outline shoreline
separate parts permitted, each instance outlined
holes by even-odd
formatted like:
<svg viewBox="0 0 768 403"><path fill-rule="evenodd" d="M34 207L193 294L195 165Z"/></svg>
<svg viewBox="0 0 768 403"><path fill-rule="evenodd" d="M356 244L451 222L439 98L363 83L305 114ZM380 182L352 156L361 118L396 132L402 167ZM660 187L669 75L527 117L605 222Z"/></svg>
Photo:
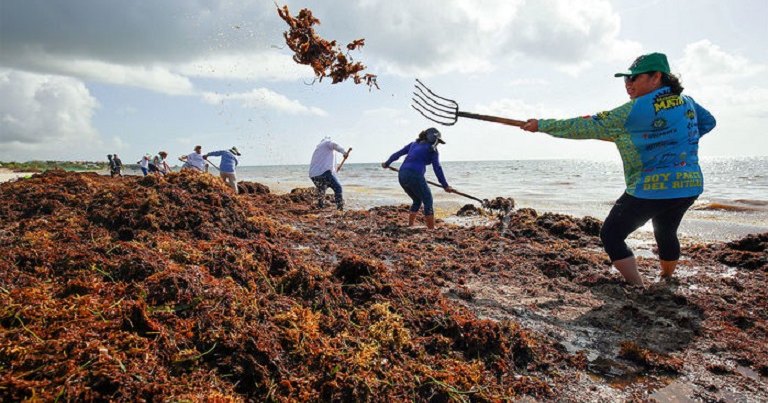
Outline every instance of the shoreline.
<svg viewBox="0 0 768 403"><path fill-rule="evenodd" d="M691 208L682 222L679 231L680 243L687 244L706 243L738 240L748 235L768 232L768 226L759 226L759 217L752 220L749 215L759 213L755 210L724 209L718 212L708 208L714 204L704 200L700 205ZM465 204L477 205L477 203L440 192L433 191L436 218L452 224L464 226L489 225L494 221L494 217L460 217L455 214ZM389 195L382 197L381 202L372 201L371 194L379 189L351 185L344 187L347 210L358 210L364 211L384 207L394 207L411 204L409 198L404 193L395 199ZM562 214L576 218L593 217L603 222L610 208L606 208L605 212L590 214L564 207L558 209L553 206L537 206L522 203L514 208L532 208L540 214L549 213ZM246 178L238 181L264 184L274 195L285 195L297 188L311 188L312 184L301 179L289 181L257 181ZM641 255L649 254L651 249L655 246L651 224L649 222L629 236L628 240L639 250ZM0 168L0 183L27 177L40 172L14 172L5 168ZM123 176L141 176L141 172L128 170ZM103 176L109 176L106 171L91 171ZM214 172L208 173L218 178ZM333 193L328 189L327 195Z"/></svg>

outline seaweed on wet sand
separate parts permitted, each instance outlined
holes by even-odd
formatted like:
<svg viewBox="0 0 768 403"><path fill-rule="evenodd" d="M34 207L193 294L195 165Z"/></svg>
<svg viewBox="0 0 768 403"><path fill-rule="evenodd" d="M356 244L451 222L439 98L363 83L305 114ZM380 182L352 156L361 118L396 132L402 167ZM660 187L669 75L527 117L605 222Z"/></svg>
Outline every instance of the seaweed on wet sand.
<svg viewBox="0 0 768 403"><path fill-rule="evenodd" d="M695 277L680 277L679 292L660 289L637 294L624 288L599 248L598 221L521 209L509 211L507 232L497 226L459 227L442 223L432 232L403 228L408 208L391 206L336 215L317 214L312 191L277 196L258 184L247 184L238 196L211 174L175 173L165 177L112 179L89 174L50 172L0 186L0 400L139 400L457 400L495 401L528 395L544 399L566 399L574 393L593 393L584 384L596 353L607 366L636 366L639 374L695 377L699 370L708 374L708 382L721 382L766 398L765 387L751 385L711 362L738 363L761 375L767 367L765 286L764 271L745 268L725 278L704 272ZM713 268L720 264L714 253L736 250L751 251L759 242L747 240L722 246L705 246L694 264ZM568 353L563 334L591 328L590 346ZM656 271L653 261L640 258L643 275ZM628 391L611 389L613 399L630 396ZM690 288L693 281L707 292Z"/></svg>
<svg viewBox="0 0 768 403"><path fill-rule="evenodd" d="M682 370L683 362L680 358L658 353L639 346L634 341L625 341L620 344L620 351L619 356L650 369L658 371L676 373Z"/></svg>
<svg viewBox="0 0 768 403"><path fill-rule="evenodd" d="M3 261L0 321L0 361L6 372L0 380L2 400L21 400L29 398L87 400L127 400L160 398L241 400L261 396L291 400L360 399L405 396L421 399L470 396L492 400L524 391L543 396L551 391L533 374L517 381L514 389L498 380L513 367L503 364L508 356L510 331L476 319L466 310L456 310L438 293L424 300L425 288L365 251L352 248L337 261L332 242L317 251L308 249L326 242L319 227L307 226L300 212L304 199L291 210L263 210L281 198L262 190L236 195L211 176L180 173L151 179L127 177L114 180L86 174L50 172L22 182L2 184ZM422 323L447 323L448 343L439 350L426 350L423 341L435 337L435 329L425 328ZM302 234L286 224L305 227Z"/></svg>

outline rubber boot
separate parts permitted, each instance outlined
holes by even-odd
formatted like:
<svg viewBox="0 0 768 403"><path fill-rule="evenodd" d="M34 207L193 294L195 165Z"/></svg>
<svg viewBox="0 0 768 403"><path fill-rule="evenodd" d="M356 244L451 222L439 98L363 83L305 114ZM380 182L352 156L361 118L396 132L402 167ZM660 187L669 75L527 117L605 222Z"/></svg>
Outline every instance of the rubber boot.
<svg viewBox="0 0 768 403"><path fill-rule="evenodd" d="M661 270L661 275L660 273L661 278L668 279L666 278L671 278L676 268L678 261L676 260L672 261L660 260Z"/></svg>
<svg viewBox="0 0 768 403"><path fill-rule="evenodd" d="M643 286L643 281L639 274L637 267L636 259L633 255L629 257L612 262L614 267L620 272L627 282L634 285L638 285Z"/></svg>
<svg viewBox="0 0 768 403"><path fill-rule="evenodd" d="M408 226L410 227L414 226L415 221L417 213L413 212L412 211L409 215L408 222Z"/></svg>
<svg viewBox="0 0 768 403"><path fill-rule="evenodd" d="M429 216L425 216L426 225L428 229L434 229L435 224L435 220L434 215L427 215Z"/></svg>

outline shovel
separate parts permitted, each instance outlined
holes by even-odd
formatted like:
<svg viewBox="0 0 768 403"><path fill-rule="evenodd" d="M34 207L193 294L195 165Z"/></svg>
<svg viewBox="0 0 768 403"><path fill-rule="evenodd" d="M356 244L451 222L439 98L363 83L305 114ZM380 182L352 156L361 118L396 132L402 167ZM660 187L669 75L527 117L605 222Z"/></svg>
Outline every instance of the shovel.
<svg viewBox="0 0 768 403"><path fill-rule="evenodd" d="M464 197L477 201L481 203L482 206L486 203L484 201L480 199L464 193L455 190L454 189L452 193L454 193ZM438 183L437 183L427 180L427 183L438 187L443 188L443 186ZM395 172L399 172L400 171L396 168L390 166L389 169L395 171Z"/></svg>
<svg viewBox="0 0 768 403"><path fill-rule="evenodd" d="M527 122L518 120L511 119L460 111L458 103L456 101L437 95L419 80L417 78L411 106L424 117L439 124L449 126L454 125L460 117L493 122L519 127L523 126Z"/></svg>

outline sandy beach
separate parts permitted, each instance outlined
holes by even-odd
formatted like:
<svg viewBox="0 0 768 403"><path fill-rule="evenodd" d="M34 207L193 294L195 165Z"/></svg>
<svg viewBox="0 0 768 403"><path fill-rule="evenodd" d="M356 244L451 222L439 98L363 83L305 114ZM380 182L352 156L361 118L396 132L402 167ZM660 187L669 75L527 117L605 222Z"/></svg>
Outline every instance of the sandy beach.
<svg viewBox="0 0 768 403"><path fill-rule="evenodd" d="M312 193L304 190L274 195L265 185L244 181L237 196L216 177L188 172L159 176L111 178L93 173L68 173L59 171L0 185L0 344L0 361L6 370L0 381L0 400L44 399L131 401L145 399L249 401L270 398L288 401L494 401L522 399L529 401L765 401L768 397L768 289L768 233L751 235L732 242L684 243L684 258L673 282L660 282L654 256L638 258L646 288L627 286L609 264L598 239L600 220L520 208L484 217L491 225L453 225L449 219L439 220L433 233L422 226L408 227L406 205L340 212L312 207ZM457 220L470 220L483 212L468 207Z"/></svg>
<svg viewBox="0 0 768 403"><path fill-rule="evenodd" d="M6 182L15 179L22 177L28 177L34 174L30 172L14 172L5 168L0 168L0 183Z"/></svg>

